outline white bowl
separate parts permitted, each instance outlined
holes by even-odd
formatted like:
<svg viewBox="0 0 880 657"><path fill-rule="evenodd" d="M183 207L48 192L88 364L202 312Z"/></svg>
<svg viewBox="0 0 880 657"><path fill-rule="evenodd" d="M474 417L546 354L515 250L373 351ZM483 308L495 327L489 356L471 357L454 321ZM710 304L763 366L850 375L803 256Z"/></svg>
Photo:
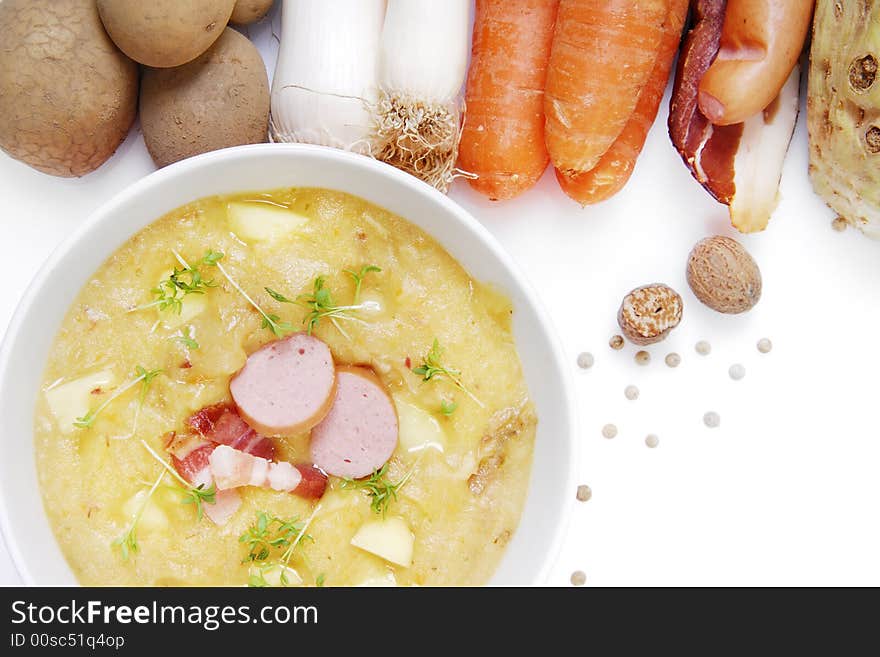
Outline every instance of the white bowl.
<svg viewBox="0 0 880 657"><path fill-rule="evenodd" d="M365 157L315 146L265 144L224 150L189 159L153 173L116 196L84 222L49 258L22 298L0 350L0 454L0 523L11 555L26 585L71 584L77 583L58 546L44 512L37 480L33 441L34 408L49 350L70 304L99 266L135 233L173 209L204 196L295 186L328 188L356 195L408 219L439 241L475 279L495 284L513 300L514 332L526 379L539 418L529 494L520 524L491 583L498 585L543 584L558 553L574 496L575 437L574 432L574 405L562 352L535 293L490 233L463 209L427 185L391 167Z"/></svg>

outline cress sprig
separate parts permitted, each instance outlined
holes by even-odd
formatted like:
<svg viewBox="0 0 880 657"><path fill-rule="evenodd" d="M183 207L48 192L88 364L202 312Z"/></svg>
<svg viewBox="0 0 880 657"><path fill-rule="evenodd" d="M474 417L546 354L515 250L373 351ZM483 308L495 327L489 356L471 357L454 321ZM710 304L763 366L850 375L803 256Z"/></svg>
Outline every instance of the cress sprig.
<svg viewBox="0 0 880 657"><path fill-rule="evenodd" d="M196 350L200 348L199 344L192 335L191 327L186 327L182 329L180 335L173 336L173 340L183 345L191 350Z"/></svg>
<svg viewBox="0 0 880 657"><path fill-rule="evenodd" d="M270 586L265 577L266 573L274 568L280 569L279 582L286 587L290 583L286 573L290 568L289 564L298 546L304 538L314 542L314 538L306 533L308 528L319 509L319 504L306 521L300 521L296 515L288 519L283 519L264 511L258 512L255 521L239 538L239 542L248 546L248 553L241 563L252 563L248 584L252 587ZM284 550L277 560L270 561L270 556L280 550Z"/></svg>
<svg viewBox="0 0 880 657"><path fill-rule="evenodd" d="M337 305L334 301L330 289L326 287L326 276L317 276L313 283L313 290L309 293L301 294L292 299L268 287L264 288L271 297L280 303L295 304L305 307L309 310L303 321L307 328L307 334L311 335L322 319L327 318L346 339L351 338L342 327L338 320L356 321L363 322L358 318L351 314L368 306L360 303L360 294L364 279L369 272L381 272L380 268L374 265L364 265L358 273L351 270L343 270L355 280L354 302L348 305Z"/></svg>
<svg viewBox="0 0 880 657"><path fill-rule="evenodd" d="M453 400L442 399L440 403L440 411L444 416L449 417L454 413L458 406L458 403Z"/></svg>
<svg viewBox="0 0 880 657"><path fill-rule="evenodd" d="M413 373L422 377L423 382L430 381L434 379L445 379L466 394L482 408L484 404L462 383L460 371L442 363L443 351L437 338L435 338L432 347L423 358L422 363L418 366L412 369ZM447 414L445 410L442 411Z"/></svg>
<svg viewBox="0 0 880 657"><path fill-rule="evenodd" d="M143 405L147 393L153 379L164 372L160 369L148 371L143 367L139 365L135 369L136 377L119 387L103 402L97 407L89 412L84 416L76 418L74 422L74 427L83 429L91 427L100 413L104 411L110 404L121 396L130 389L141 383L141 389L139 397L139 405L136 413L139 413L140 409Z"/></svg>
<svg viewBox="0 0 880 657"><path fill-rule="evenodd" d="M365 265L357 272L347 269L343 271L352 277L355 283L354 299L353 303L356 305L360 303L360 294L363 281L367 274L372 272L379 273L383 270L375 265Z"/></svg>
<svg viewBox="0 0 880 657"><path fill-rule="evenodd" d="M254 522L239 538L239 542L246 544L249 550L244 562L264 561L268 559L273 549L287 548L302 530L305 523L296 516L286 519L279 518L264 511L259 511Z"/></svg>
<svg viewBox="0 0 880 657"><path fill-rule="evenodd" d="M141 503L132 519L131 523L124 534L112 542L111 547L118 547L123 561L127 561L131 555L139 551L139 545L136 534L137 526L152 496L162 481L166 472L162 470L159 476L152 485L143 501Z"/></svg>
<svg viewBox="0 0 880 657"><path fill-rule="evenodd" d="M296 303L310 309L303 321L307 326L307 332L310 336L322 318L328 318L339 331L348 338L345 332L338 323L337 319L356 320L350 312L360 309L359 305L335 305L330 290L325 287L326 278L318 275L313 284L313 289L311 293L298 295Z"/></svg>
<svg viewBox="0 0 880 657"><path fill-rule="evenodd" d="M217 267L235 290L239 292L262 317L262 323L261 328L267 328L277 337L281 338L296 331L295 327L291 323L281 321L280 317L276 315L267 313L257 304L231 276L222 264L218 262Z"/></svg>
<svg viewBox="0 0 880 657"><path fill-rule="evenodd" d="M341 486L342 490L361 490L371 498L371 509L376 513L385 517L389 504L393 501L397 501L399 492L411 478L414 468L409 470L405 476L395 483L386 477L388 463L385 463L381 468L373 472L367 479L358 480L344 478Z"/></svg>
<svg viewBox="0 0 880 657"><path fill-rule="evenodd" d="M194 486L188 482L169 464L158 454L142 438L141 443L148 452L164 469L168 473L178 482L180 492L184 495L180 503L187 504L195 504L197 512L197 519L201 520L203 516L203 504L216 504L216 489L213 483L207 488L202 484Z"/></svg>
<svg viewBox="0 0 880 657"><path fill-rule="evenodd" d="M171 251L182 267L175 267L170 275L151 290L153 301L134 308L133 311L156 307L161 311L170 310L176 314L181 314L184 299L190 294L205 294L207 290L218 285L213 279L205 280L198 266L215 266L224 256L223 252L208 250L202 258L193 266L189 265L177 251Z"/></svg>

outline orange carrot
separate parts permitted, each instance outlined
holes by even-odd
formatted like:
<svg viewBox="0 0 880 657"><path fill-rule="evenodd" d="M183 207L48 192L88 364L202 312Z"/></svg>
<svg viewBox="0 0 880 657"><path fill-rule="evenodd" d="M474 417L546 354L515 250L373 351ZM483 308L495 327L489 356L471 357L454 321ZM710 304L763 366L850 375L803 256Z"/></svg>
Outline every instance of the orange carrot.
<svg viewBox="0 0 880 657"><path fill-rule="evenodd" d="M634 112L621 134L592 170L572 175L556 171L558 182L567 195L585 205L599 202L608 199L622 189L629 180L648 133L655 120L668 80L673 61L679 46L689 4L688 0L673 0L670 5L669 14L665 24L660 49L655 61L651 75L640 95Z"/></svg>
<svg viewBox="0 0 880 657"><path fill-rule="evenodd" d="M473 36L472 58L466 86L466 119L459 148L459 168L477 176L469 181L472 187L493 200L512 198L532 187L542 175L549 161L544 138L544 87L554 25L559 0L477 0Z"/></svg>
<svg viewBox="0 0 880 657"><path fill-rule="evenodd" d="M547 77L545 98L546 142L554 166L569 176L593 169L623 131L634 111L642 90L652 74L671 0L560 0Z"/></svg>

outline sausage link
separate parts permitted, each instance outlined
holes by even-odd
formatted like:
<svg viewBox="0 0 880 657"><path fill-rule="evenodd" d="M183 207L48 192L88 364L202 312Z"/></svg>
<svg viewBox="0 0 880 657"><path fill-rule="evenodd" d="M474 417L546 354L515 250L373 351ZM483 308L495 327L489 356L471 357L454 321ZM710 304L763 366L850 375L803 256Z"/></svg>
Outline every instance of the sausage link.
<svg viewBox="0 0 880 657"><path fill-rule="evenodd" d="M813 0L728 0L718 55L701 80L699 88L699 106L702 113L715 125L731 125L741 123L768 107L779 94L800 56L808 33L814 4Z"/></svg>

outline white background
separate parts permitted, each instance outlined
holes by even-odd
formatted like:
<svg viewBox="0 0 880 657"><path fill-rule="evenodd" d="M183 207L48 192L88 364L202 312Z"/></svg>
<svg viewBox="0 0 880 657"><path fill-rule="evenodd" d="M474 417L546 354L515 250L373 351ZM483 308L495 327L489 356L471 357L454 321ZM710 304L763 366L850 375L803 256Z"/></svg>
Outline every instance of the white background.
<svg viewBox="0 0 880 657"><path fill-rule="evenodd" d="M764 296L754 311L739 317L720 316L700 305L687 288L683 272L693 243L710 234L734 235L725 212L692 179L667 139L665 103L627 190L610 202L583 210L562 194L549 172L536 188L513 202L492 204L458 181L450 194L495 233L540 292L570 358L581 420L579 479L593 489L593 500L576 506L566 546L557 563L552 584L566 585L573 570L585 571L588 585L880 585L880 448L877 333L880 328L880 246L851 229L840 235L829 228L833 215L813 193L807 177L807 133L801 120L785 167L781 203L767 232L741 239L760 264L764 278ZM101 203L154 169L136 125L127 141L101 169L80 180L56 179L36 172L0 153L0 327L6 326L23 291L49 252ZM632 347L616 353L606 345L616 328L616 312L622 296L634 286L657 281L673 286L685 297L684 321L665 342L650 348L654 360L647 368L634 365ZM272 70L275 51L268 20L249 30ZM19 579L0 546L0 583L13 584ZM577 370L576 357L582 350L594 353L596 364L590 371ZM732 363L743 363L747 377L734 383L726 372ZM708 429L701 423L704 412L719 412L721 428ZM680 353L684 363L674 371L662 361L670 350ZM698 357L692 346L701 338L712 342L712 354ZM759 355L754 344L764 336L773 340L773 352ZM600 435L605 423L617 424L620 435L609 441ZM630 383L642 390L638 401L627 401L622 391ZM643 440L649 432L660 436L659 448L648 450Z"/></svg>

